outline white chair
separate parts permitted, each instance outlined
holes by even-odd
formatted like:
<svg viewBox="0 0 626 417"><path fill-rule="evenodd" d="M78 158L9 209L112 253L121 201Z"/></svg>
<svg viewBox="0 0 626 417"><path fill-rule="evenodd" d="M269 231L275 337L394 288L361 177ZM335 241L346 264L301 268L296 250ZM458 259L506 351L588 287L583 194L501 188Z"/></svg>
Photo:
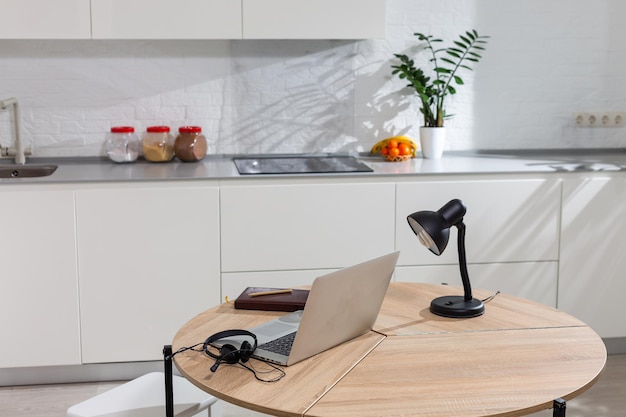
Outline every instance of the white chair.
<svg viewBox="0 0 626 417"><path fill-rule="evenodd" d="M165 376L163 372L154 372L142 376L73 406L67 410L67 417L166 417L165 394ZM175 417L193 417L206 410L209 417L221 417L221 403L214 397L196 387L184 378L174 375L172 379L173 385L173 401Z"/></svg>
<svg viewBox="0 0 626 417"><path fill-rule="evenodd" d="M172 374L172 359L175 355L172 351L172 345L164 345L163 350L163 367L165 372L153 372L132 380L94 397L68 408L67 413L68 417L191 417L195 416L199 417L201 412L207 410L208 417L222 417L222 404L214 397L198 388L184 378Z"/></svg>

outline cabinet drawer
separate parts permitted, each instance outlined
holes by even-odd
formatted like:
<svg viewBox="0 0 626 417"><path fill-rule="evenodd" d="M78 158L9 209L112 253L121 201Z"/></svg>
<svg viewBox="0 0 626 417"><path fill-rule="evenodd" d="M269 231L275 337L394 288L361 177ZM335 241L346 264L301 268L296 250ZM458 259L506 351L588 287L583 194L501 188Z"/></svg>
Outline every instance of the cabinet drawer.
<svg viewBox="0 0 626 417"><path fill-rule="evenodd" d="M436 256L421 245L406 221L406 217L416 211L428 210L436 211L453 198L461 199L468 209L465 217L467 262L472 263L539 261L558 260L560 208L560 179L524 179L520 180L455 181L437 181L417 183L400 183L397 188L396 237L397 247L401 252L399 265L457 264L457 229L452 227L447 248L441 256Z"/></svg>
<svg viewBox="0 0 626 417"><path fill-rule="evenodd" d="M224 186L221 190L221 204L222 272L339 268L394 251L394 218L395 186L389 183L371 184L353 184L304 185Z"/></svg>

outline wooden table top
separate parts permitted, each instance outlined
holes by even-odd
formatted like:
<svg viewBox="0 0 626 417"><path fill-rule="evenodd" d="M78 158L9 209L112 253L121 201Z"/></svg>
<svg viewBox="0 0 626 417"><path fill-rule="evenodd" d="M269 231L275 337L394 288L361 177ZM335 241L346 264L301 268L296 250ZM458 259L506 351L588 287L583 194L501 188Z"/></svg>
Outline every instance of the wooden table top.
<svg viewBox="0 0 626 417"><path fill-rule="evenodd" d="M551 408L555 398L571 399L588 389L599 377L606 362L606 349L598 335L583 322L559 310L502 293L486 304L485 315L469 319L452 319L436 316L429 312L430 301L437 296L463 294L459 287L411 283L391 283L373 331L285 369L287 375L277 383L258 382L249 371L237 365L222 364L215 374L208 370L214 361L202 353L187 351L174 356L174 361L180 372L198 387L225 401L260 412L280 416L343 417L358 415L364 417L426 416L430 417L519 416ZM223 304L198 315L183 326L173 340L173 350L203 342L209 336L221 330L252 327L284 313L233 309L232 304ZM258 370L265 370L266 364L252 359L251 364ZM489 292L474 290L474 297L485 299Z"/></svg>

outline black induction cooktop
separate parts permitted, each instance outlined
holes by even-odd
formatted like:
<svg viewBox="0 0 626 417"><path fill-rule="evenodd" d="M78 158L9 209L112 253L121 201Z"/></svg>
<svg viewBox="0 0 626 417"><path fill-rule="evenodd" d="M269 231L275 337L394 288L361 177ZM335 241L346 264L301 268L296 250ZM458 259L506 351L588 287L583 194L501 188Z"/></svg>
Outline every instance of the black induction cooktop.
<svg viewBox="0 0 626 417"><path fill-rule="evenodd" d="M240 175L276 174L294 174L317 173L340 173L363 172L374 172L371 168L352 156L285 156L265 157L238 157L232 158Z"/></svg>

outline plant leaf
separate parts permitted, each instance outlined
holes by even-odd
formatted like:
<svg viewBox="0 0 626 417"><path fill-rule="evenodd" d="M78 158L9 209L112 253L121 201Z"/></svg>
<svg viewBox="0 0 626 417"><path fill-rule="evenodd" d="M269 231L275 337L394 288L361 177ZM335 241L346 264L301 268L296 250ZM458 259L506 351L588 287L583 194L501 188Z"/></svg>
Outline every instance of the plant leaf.
<svg viewBox="0 0 626 417"><path fill-rule="evenodd" d="M464 85L464 83L462 79L458 76L454 76L454 79L457 85Z"/></svg>
<svg viewBox="0 0 626 417"><path fill-rule="evenodd" d="M461 35L460 36L460 37L468 46L472 44L472 41L471 41L467 38Z"/></svg>
<svg viewBox="0 0 626 417"><path fill-rule="evenodd" d="M465 45L465 44L458 41L451 42L460 48L461 48L461 52L465 51L465 50L469 49L470 45ZM452 49L451 47L450 49Z"/></svg>
<svg viewBox="0 0 626 417"><path fill-rule="evenodd" d="M448 58L444 57L442 57L441 60L442 61L452 65L454 66L458 65L456 64L458 63Z"/></svg>

